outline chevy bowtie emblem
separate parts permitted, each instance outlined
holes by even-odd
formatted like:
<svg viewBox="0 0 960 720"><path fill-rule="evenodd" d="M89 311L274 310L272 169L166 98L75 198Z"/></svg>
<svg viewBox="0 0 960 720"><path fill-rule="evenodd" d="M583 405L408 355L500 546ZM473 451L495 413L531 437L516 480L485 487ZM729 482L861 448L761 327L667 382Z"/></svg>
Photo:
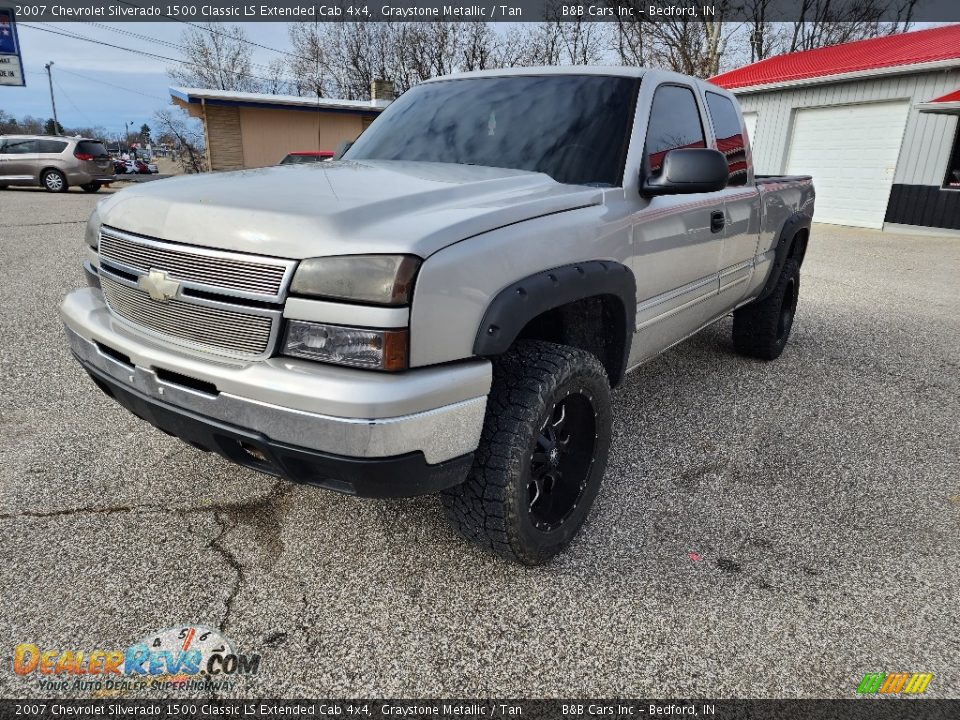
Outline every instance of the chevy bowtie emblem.
<svg viewBox="0 0 960 720"><path fill-rule="evenodd" d="M158 301L165 302L175 297L180 287L180 283L176 281L168 279L166 272L159 270L151 269L148 274L140 276L137 283L139 287L147 292L151 298Z"/></svg>

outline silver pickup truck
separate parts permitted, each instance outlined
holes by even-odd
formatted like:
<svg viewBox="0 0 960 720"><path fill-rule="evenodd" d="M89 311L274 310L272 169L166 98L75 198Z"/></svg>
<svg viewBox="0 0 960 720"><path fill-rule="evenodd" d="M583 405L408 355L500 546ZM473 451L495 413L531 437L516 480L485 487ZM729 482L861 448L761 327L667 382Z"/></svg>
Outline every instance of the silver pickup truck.
<svg viewBox="0 0 960 720"><path fill-rule="evenodd" d="M88 287L69 293L60 308L73 353L103 392L160 429L249 468L351 494L384 497L438 493L456 531L510 559L536 565L558 553L581 528L600 487L611 437L612 389L635 367L732 312L734 346L746 355L770 361L781 355L792 327L814 201L809 177L755 177L743 120L733 95L713 85L675 73L631 68L537 68L472 73L429 80L400 96L337 161L170 179L118 192L99 204L86 229Z"/></svg>

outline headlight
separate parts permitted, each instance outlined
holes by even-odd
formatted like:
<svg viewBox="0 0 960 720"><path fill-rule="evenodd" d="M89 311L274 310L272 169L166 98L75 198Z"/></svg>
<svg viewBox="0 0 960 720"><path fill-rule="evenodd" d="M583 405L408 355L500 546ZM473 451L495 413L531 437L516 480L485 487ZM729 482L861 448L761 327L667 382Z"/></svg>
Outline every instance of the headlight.
<svg viewBox="0 0 960 720"><path fill-rule="evenodd" d="M288 320L282 354L313 360L370 369L393 371L407 369L407 330L388 330L357 328L293 320Z"/></svg>
<svg viewBox="0 0 960 720"><path fill-rule="evenodd" d="M332 298L364 303L387 305L404 305L410 302L415 277L421 261L414 256L402 255L357 255L307 259L301 262L292 281L291 290L293 294Z"/></svg>
<svg viewBox="0 0 960 720"><path fill-rule="evenodd" d="M97 248L98 244L101 222L99 214L95 208L87 222L85 230L85 241L87 245L95 249Z"/></svg>

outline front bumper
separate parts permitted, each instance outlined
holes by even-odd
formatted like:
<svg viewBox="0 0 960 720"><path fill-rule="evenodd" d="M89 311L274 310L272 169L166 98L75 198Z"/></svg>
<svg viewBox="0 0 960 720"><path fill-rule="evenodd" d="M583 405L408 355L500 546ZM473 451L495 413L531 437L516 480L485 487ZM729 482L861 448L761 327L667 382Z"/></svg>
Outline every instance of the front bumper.
<svg viewBox="0 0 960 720"><path fill-rule="evenodd" d="M243 364L175 350L141 334L111 315L99 290L91 287L70 292L60 308L73 354L102 389L131 411L167 432L255 469L352 493L397 496L421 494L462 482L479 439L491 377L489 362L475 361L390 375L283 358Z"/></svg>
<svg viewBox="0 0 960 720"><path fill-rule="evenodd" d="M204 451L213 451L240 465L296 482L306 483L349 494L367 497L403 497L435 493L462 482L472 463L472 453L433 465L427 464L421 451L388 458L351 458L278 443L263 435L198 415L167 403L157 401L81 362L98 387L128 410L166 433L177 437Z"/></svg>

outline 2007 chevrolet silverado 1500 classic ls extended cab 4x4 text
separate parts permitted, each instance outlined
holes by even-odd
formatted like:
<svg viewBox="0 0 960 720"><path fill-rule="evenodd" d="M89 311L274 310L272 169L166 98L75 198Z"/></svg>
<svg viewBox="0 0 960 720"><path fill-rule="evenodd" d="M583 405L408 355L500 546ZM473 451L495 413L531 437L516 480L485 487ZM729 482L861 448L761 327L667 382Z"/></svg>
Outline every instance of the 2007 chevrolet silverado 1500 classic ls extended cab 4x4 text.
<svg viewBox="0 0 960 720"><path fill-rule="evenodd" d="M396 99L337 161L176 178L122 191L101 202L86 226L88 287L69 293L61 309L73 353L102 390L140 417L187 442L257 470L357 495L396 497L439 492L448 517L458 532L511 559L532 564L550 559L577 534L597 494L607 461L611 429L611 389L632 369L732 311L735 348L767 361L780 356L791 330L814 203L810 177L755 178L743 120L733 95L710 84L670 72L629 68L535 68L471 73L426 81Z"/></svg>

